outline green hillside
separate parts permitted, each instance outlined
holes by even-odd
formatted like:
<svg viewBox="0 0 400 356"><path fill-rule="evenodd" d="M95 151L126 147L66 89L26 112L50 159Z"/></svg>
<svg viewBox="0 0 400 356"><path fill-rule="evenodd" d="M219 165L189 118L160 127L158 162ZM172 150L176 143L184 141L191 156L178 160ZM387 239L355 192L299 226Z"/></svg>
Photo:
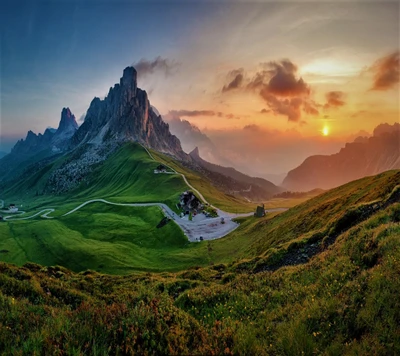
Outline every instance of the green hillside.
<svg viewBox="0 0 400 356"><path fill-rule="evenodd" d="M27 174L2 192L1 198L5 200L5 205L14 203L27 212L17 217L29 217L49 207L56 210L49 215L54 219L44 219L38 216L29 220L10 220L0 224L0 261L21 265L28 262L33 262L45 265L61 265L77 272L91 269L105 273L124 274L139 270L154 271L174 271L196 266L204 266L212 262L207 244L190 244L179 227L172 222L158 231L156 227L163 217L159 207L125 207L109 206L102 203L90 204L77 212L65 217L61 216L82 203L92 199L102 198L116 203L161 202L165 203L175 210L179 195L189 188L179 174L154 174L153 172L159 163L153 160L142 146L135 144L126 144L108 159L97 166L88 178L89 184L83 183L76 189L60 195L41 194L51 173L72 158L67 155L43 167L33 174ZM208 190L219 193L220 201L239 202L219 192L208 183ZM233 256L222 253L212 259L223 260L231 260ZM156 243L159 239L163 244Z"/></svg>
<svg viewBox="0 0 400 356"><path fill-rule="evenodd" d="M188 188L179 175L154 174L153 172L158 163L151 159L147 153L140 145L132 143L123 146L103 162L99 163L92 173L87 177L89 183L83 183L77 188L69 192L58 195L50 194L41 194L51 172L58 168L65 162L69 160L71 156L64 156L32 175L17 181L11 186L4 190L5 199L17 204L29 204L30 208L42 206L46 204L61 205L68 210L68 203L82 202L94 198L112 198L117 202L165 202L172 207L176 204L179 194Z"/></svg>
<svg viewBox="0 0 400 356"><path fill-rule="evenodd" d="M71 155L64 156L45 166L33 174L26 173L23 178L18 180L2 189L2 198L8 203L12 202L18 205L28 206L30 210L48 205L59 206L66 211L77 203L93 198L100 198L109 199L116 202L162 202L174 208L180 193L189 189L180 175L162 174L154 174L153 172L160 162L168 162L171 166L178 167L177 171L185 174L189 182L203 194L211 203L224 210L235 212L245 212L252 211L255 205L238 198L221 193L207 181L195 173L185 169L169 157L152 151L157 161L153 160L141 145L133 143L127 143L105 161L99 164L88 177L89 184L83 183L77 188L69 192L58 195L48 194L41 194L52 171L60 167L65 162L69 160Z"/></svg>
<svg viewBox="0 0 400 356"><path fill-rule="evenodd" d="M187 269L179 272L139 273L126 276L111 276L88 271L77 274L61 267L44 267L30 263L21 267L0 263L0 350L6 354L93 354L98 355L167 354L324 355L396 355L400 353L400 240L400 171L390 171L374 177L368 177L327 192L279 215L259 220L252 218L242 222L241 227L228 237L199 246L207 246L212 265ZM154 237L150 244L162 247L164 242ZM236 260L227 261L231 251L237 251ZM215 263L218 255L227 263ZM180 245L180 240L176 239L170 243ZM91 227L82 225L81 232ZM225 245L225 257L221 257Z"/></svg>
<svg viewBox="0 0 400 356"><path fill-rule="evenodd" d="M185 167L180 163L173 159L154 150L150 150L151 154L155 157L156 160L161 162L172 168L178 172L185 175L190 184L201 192L208 202L223 210L238 213L253 211L255 208L256 204L248 202L240 198L230 195L225 194L212 185L209 181L195 172Z"/></svg>

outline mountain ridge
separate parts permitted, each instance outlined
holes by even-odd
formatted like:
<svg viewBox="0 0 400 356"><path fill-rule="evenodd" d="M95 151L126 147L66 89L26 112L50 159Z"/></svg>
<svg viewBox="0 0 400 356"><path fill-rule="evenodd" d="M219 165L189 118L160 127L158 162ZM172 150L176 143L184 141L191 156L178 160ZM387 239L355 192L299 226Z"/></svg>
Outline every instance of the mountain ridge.
<svg viewBox="0 0 400 356"><path fill-rule="evenodd" d="M400 168L400 125L396 123L393 125L383 124L379 125L375 128L373 136L368 138L356 139L352 143L347 143L338 153L330 155L317 155L306 158L302 164L289 172L283 181L282 186L289 190L304 191L317 188L326 189L330 189L356 179L377 174L386 171Z"/></svg>
<svg viewBox="0 0 400 356"><path fill-rule="evenodd" d="M278 187L269 181L265 179L256 177L252 177L245 174L231 167L226 167L211 163L201 158L198 147L197 147L188 154L198 165L209 171L217 173L230 178L238 182L247 184L247 186L240 189L236 193L244 197L260 201L271 197L275 194L280 192L281 188Z"/></svg>
<svg viewBox="0 0 400 356"><path fill-rule="evenodd" d="M107 96L102 100L96 96L91 102L82 125L78 126L74 115L68 107L62 109L60 122L57 130L47 128L43 134L36 134L29 130L25 138L18 141L9 154L0 159L0 181L6 181L15 178L22 173L23 168L44 158L52 157L56 158L58 154L71 151L75 152L74 156L78 163L87 173L91 166L105 159L126 141L133 141L183 160L188 159L188 155L183 152L178 138L170 133L168 124L163 121L157 110L151 106L146 92L137 87L137 71L131 66L124 69L120 82L111 87Z"/></svg>

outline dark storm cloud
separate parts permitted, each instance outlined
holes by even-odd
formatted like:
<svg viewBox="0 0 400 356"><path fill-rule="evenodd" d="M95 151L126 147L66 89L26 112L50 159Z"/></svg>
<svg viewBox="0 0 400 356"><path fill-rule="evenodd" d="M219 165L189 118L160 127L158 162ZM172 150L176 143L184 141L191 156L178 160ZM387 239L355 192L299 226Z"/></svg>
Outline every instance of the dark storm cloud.
<svg viewBox="0 0 400 356"><path fill-rule="evenodd" d="M143 58L138 62L134 63L133 65L137 72L139 77L143 77L156 72L162 72L166 77L176 72L180 64L174 61L158 56L158 57L153 60L148 60Z"/></svg>
<svg viewBox="0 0 400 356"><path fill-rule="evenodd" d="M226 92L232 90L240 88L244 80L244 72L243 68L239 68L228 73L227 77L229 81L229 83L223 86L222 91L222 92Z"/></svg>
<svg viewBox="0 0 400 356"><path fill-rule="evenodd" d="M341 91L331 91L326 93L326 103L324 106L324 108L336 108L345 105L344 96L345 96L343 92Z"/></svg>
<svg viewBox="0 0 400 356"><path fill-rule="evenodd" d="M396 85L399 81L400 75L399 76L400 56L400 52L398 51L393 53L378 60L370 69L374 74L374 80L372 90L386 90L390 89Z"/></svg>

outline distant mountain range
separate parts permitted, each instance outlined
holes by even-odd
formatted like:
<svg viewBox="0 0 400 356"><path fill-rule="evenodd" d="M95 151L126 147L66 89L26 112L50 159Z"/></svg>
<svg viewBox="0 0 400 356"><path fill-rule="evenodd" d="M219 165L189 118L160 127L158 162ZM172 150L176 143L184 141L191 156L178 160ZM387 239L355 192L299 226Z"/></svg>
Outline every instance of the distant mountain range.
<svg viewBox="0 0 400 356"><path fill-rule="evenodd" d="M78 149L74 158L84 160L86 165L98 162L105 159L122 143L128 141L134 141L164 153L170 154L184 160L187 156L182 150L179 140L170 133L168 124L164 122L159 114L151 107L146 92L137 87L137 71L132 67L127 67L124 71L119 84L115 84L103 101L98 98L93 99L87 112L84 123L79 127L69 108L64 108L61 113L61 119L57 131L49 128L42 134L36 134L29 130L24 140L19 140L8 155L4 156L0 161L0 181L6 181L21 174L23 170L27 166L51 157L55 159L58 155Z"/></svg>
<svg viewBox="0 0 400 356"><path fill-rule="evenodd" d="M190 152L197 147L201 153L202 158L207 161L213 163L226 166L233 166L234 163L230 161L220 153L219 149L211 139L196 126L188 121L169 114L166 116L171 132L178 137L185 152Z"/></svg>
<svg viewBox="0 0 400 356"><path fill-rule="evenodd" d="M261 201L269 198L283 190L266 179L260 178L254 178L242 173L231 167L225 167L208 162L202 159L199 153L199 149L196 147L189 155L197 164L206 170L230 178L229 184L230 188L230 193L234 195L238 195L253 201ZM228 182L224 183L228 185Z"/></svg>
<svg viewBox="0 0 400 356"><path fill-rule="evenodd" d="M306 191L316 188L329 189L366 176L374 175L388 170L400 168L400 124L396 123L394 125L382 124L376 127L372 137L358 137L352 143L348 143L338 153L331 155L320 155L308 157L302 164L288 173L282 184L285 189L296 191Z"/></svg>

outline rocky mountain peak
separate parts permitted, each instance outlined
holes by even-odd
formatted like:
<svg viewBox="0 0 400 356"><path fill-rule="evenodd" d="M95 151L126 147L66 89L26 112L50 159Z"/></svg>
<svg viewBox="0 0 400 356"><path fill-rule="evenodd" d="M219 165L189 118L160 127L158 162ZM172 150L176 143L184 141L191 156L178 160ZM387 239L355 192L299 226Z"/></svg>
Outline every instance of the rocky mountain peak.
<svg viewBox="0 0 400 356"><path fill-rule="evenodd" d="M199 158L200 156L198 147L196 147L188 154L192 157L195 158Z"/></svg>
<svg viewBox="0 0 400 356"><path fill-rule="evenodd" d="M69 141L78 129L78 125L76 121L75 117L69 108L62 108L60 122L58 128L53 137L51 141L53 151L63 150L67 149L69 145Z"/></svg>
<svg viewBox="0 0 400 356"><path fill-rule="evenodd" d="M61 114L61 118L57 132L75 130L79 127L74 116L68 107L67 108L63 108Z"/></svg>
<svg viewBox="0 0 400 356"><path fill-rule="evenodd" d="M27 133L27 135L25 141L28 141L26 142L36 139L38 137L33 131L29 130Z"/></svg>
<svg viewBox="0 0 400 356"><path fill-rule="evenodd" d="M120 80L120 85L126 92L130 94L130 97L134 97L136 96L137 84L137 72L135 68L131 66L124 69L122 78Z"/></svg>
<svg viewBox="0 0 400 356"><path fill-rule="evenodd" d="M177 138L170 133L168 124L166 124L156 110L152 110L146 91L137 88L137 73L134 67L126 67L124 71L119 83L110 88L108 95L102 100L98 98L93 99L87 112L84 123L80 127L72 138L72 145L75 146L87 143L93 144L99 146L109 142L120 142L131 141L138 142L148 147L182 158L186 157Z"/></svg>

